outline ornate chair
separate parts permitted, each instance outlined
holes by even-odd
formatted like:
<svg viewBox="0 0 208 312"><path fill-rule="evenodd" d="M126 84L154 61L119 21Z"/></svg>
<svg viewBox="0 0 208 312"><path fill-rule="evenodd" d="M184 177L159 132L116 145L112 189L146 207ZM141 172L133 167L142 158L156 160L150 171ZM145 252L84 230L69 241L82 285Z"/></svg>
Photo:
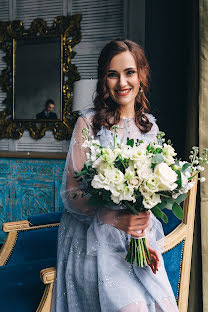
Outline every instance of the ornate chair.
<svg viewBox="0 0 208 312"><path fill-rule="evenodd" d="M44 286L40 279L40 271L44 268L56 265L57 243L57 233L60 220L62 213L49 213L49 214L30 217L28 220L4 223L3 226L3 231L8 233L6 240L0 251L0 279L2 283L2 287L0 287L0 292L1 310L7 312L8 311L24 312L35 311L40 303L42 295L44 291Z"/></svg>
<svg viewBox="0 0 208 312"><path fill-rule="evenodd" d="M177 301L180 312L187 312L188 304L189 287L191 263L194 222L197 188L197 177L196 177L194 186L189 193L187 198L184 203L183 207L184 215L184 219L180 221L171 213L166 210L170 222L167 224L163 224L164 231L166 235L163 244L164 248L163 257L167 273ZM50 312L53 285L56 272L55 266L41 271L41 278L45 285L45 291L39 306L36 312Z"/></svg>

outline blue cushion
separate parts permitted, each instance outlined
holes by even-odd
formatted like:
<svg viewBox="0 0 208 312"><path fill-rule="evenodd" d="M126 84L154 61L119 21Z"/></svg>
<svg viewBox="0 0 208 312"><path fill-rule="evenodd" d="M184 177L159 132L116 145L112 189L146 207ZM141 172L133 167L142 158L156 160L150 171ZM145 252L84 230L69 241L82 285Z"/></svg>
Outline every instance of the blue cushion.
<svg viewBox="0 0 208 312"><path fill-rule="evenodd" d="M45 259L52 258L56 258L57 252L57 246L58 226L54 226L56 227L51 227L31 230L21 231L18 234L16 244L12 253L10 257L7 262L7 264L21 264L28 263L32 261L36 261L41 262Z"/></svg>
<svg viewBox="0 0 208 312"><path fill-rule="evenodd" d="M182 242L169 251L163 254L163 256L164 262L168 277L174 293L175 297L176 298L177 298L178 284L180 281L180 275L181 263L183 248L183 240Z"/></svg>
<svg viewBox="0 0 208 312"><path fill-rule="evenodd" d="M29 217L28 220L30 223L30 224L35 226L40 225L50 224L55 223L59 223L63 214L63 212L51 212L53 213L41 214Z"/></svg>
<svg viewBox="0 0 208 312"><path fill-rule="evenodd" d="M45 285L41 282L40 277L40 272L42 269L56 265L56 259L48 259L42 262L35 262L28 264L9 265L0 267L0 278L1 282L0 293L1 311L8 312L14 311L17 312L29 312L36 311L42 297L44 291Z"/></svg>

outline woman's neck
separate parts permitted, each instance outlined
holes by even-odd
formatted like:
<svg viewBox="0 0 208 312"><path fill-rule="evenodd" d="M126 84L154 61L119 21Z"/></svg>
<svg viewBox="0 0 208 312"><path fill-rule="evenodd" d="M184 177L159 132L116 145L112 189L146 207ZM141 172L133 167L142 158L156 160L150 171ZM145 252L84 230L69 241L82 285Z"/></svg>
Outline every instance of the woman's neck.
<svg viewBox="0 0 208 312"><path fill-rule="evenodd" d="M134 118L135 116L135 112L134 107L120 107L120 118Z"/></svg>

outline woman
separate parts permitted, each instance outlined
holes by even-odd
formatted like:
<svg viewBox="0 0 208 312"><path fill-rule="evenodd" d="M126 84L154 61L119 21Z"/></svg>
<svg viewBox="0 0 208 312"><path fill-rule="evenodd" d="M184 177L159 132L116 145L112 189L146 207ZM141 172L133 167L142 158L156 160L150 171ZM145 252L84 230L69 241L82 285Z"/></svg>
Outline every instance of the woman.
<svg viewBox="0 0 208 312"><path fill-rule="evenodd" d="M61 312L84 312L115 312L178 311L174 296L165 271L163 261L156 241L164 236L160 222L150 213L141 213L137 216L129 214L124 210L116 210L117 206L97 210L86 204L88 196L82 197L82 190L85 185L78 184L74 176L74 171L80 171L86 158L86 150L83 146L82 129L87 127L91 134L98 138L102 146L106 146L112 141L112 134L111 129L114 124L118 125L118 138L124 141L128 138L141 139L148 142L154 141L158 132L158 128L152 115L148 114L147 100L146 95L148 88L149 67L143 51L136 43L128 40L115 40L106 45L102 51L98 63L98 72L97 95L94 102L95 108L86 112L79 118L75 127L66 163L61 192L66 211L63 216L59 231L58 252L57 275L53 296L53 306L52 311ZM137 236L144 235L144 230L148 227L146 234L149 238L149 247L151 258L151 266L142 268L129 264L125 260L130 235Z"/></svg>

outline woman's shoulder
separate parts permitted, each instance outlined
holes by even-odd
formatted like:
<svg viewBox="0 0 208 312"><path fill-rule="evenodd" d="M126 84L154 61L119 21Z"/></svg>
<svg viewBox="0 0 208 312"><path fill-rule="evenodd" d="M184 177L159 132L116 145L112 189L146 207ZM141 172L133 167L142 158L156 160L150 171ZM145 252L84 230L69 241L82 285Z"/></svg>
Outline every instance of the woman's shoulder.
<svg viewBox="0 0 208 312"><path fill-rule="evenodd" d="M156 117L149 113L145 113L145 114L148 119L152 124L152 127L150 131L146 133L151 139L152 137L153 142L155 140L157 135L159 131L159 126L158 128Z"/></svg>
<svg viewBox="0 0 208 312"><path fill-rule="evenodd" d="M157 122L156 117L155 119L155 115L154 117L151 113L145 113L145 115L152 124L153 122L153 124Z"/></svg>
<svg viewBox="0 0 208 312"><path fill-rule="evenodd" d="M88 108L90 109L86 109L80 112L80 117L82 117L85 121L87 124L91 124L92 122L92 120L95 114L95 110L92 108Z"/></svg>

